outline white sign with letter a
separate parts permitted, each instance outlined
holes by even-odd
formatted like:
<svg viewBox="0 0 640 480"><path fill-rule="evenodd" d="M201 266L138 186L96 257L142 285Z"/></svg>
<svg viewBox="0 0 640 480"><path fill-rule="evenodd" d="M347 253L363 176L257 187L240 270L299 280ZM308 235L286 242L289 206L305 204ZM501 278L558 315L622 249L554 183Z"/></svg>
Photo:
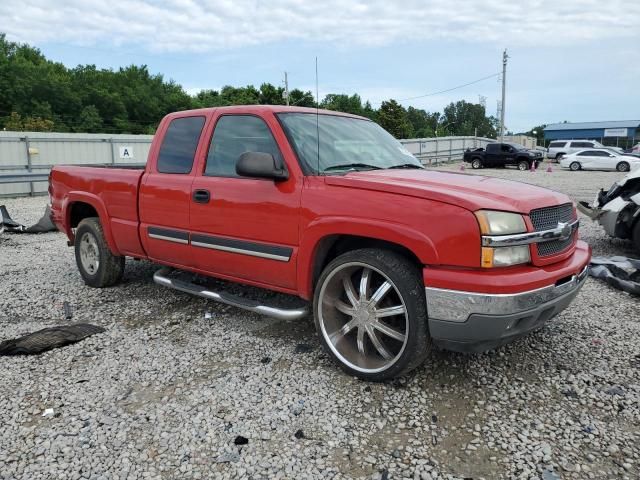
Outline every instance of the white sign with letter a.
<svg viewBox="0 0 640 480"><path fill-rule="evenodd" d="M134 154L133 149L131 146L122 146L120 147L119 148L119 155L120 159L132 159L134 158Z"/></svg>

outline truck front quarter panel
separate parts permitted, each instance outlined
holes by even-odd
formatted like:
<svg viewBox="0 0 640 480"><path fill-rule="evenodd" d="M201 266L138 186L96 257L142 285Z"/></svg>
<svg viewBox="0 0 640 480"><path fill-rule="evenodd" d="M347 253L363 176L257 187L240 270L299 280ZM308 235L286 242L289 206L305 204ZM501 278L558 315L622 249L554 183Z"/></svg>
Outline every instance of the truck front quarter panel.
<svg viewBox="0 0 640 480"><path fill-rule="evenodd" d="M302 200L300 245L298 261L298 279L300 295L308 299L312 294L316 257L323 240L329 237L356 236L395 244L411 252L422 265L441 265L463 267L480 267L480 234L478 224L472 212L457 206L414 197L382 192L330 186L325 184L322 178L308 177Z"/></svg>

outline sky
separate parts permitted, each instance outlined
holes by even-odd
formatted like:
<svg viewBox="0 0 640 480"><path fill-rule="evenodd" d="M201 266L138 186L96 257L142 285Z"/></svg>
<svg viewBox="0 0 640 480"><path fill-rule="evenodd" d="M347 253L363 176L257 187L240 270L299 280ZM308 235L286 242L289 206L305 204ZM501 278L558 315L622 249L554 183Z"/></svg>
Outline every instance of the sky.
<svg viewBox="0 0 640 480"><path fill-rule="evenodd" d="M1 0L0 5L0 32L5 32L9 40L28 43L39 48L49 58L67 65L94 64L105 69L144 63L154 72L180 83L188 93L230 85L283 84L284 71L288 71L289 87L315 91L315 60L317 56L320 98L329 93L357 93L377 107L381 101L391 98L427 111L441 111L448 103L463 100L477 103L481 96L486 97L487 113L495 115L501 92L500 75L447 92L439 93L501 72L503 49L508 51L505 125L511 132L525 131L537 125L561 122L640 119L640 0L532 0L525 2L494 0L430 0L394 2L387 0L108 0Z"/></svg>

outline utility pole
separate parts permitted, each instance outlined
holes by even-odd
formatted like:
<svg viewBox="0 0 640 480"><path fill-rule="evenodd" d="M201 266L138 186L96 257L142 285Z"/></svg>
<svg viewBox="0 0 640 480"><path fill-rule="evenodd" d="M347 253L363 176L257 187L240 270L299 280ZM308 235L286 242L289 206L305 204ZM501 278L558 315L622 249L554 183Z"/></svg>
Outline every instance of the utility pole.
<svg viewBox="0 0 640 480"><path fill-rule="evenodd" d="M507 59L509 58L507 54L506 48L503 52L503 58L502 81L502 92L500 114L500 142L503 142L504 132L505 105L506 81L506 75Z"/></svg>
<svg viewBox="0 0 640 480"><path fill-rule="evenodd" d="M286 70L284 73L284 79L285 89L284 96L286 101L286 105L289 106L289 97L288 78Z"/></svg>

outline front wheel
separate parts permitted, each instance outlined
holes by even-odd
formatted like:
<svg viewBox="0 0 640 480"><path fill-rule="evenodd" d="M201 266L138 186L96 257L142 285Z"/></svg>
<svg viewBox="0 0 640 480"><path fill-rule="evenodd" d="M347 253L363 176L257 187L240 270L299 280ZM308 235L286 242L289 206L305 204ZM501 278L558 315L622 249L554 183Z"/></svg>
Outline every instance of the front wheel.
<svg viewBox="0 0 640 480"><path fill-rule="evenodd" d="M92 287L99 288L111 286L119 282L123 276L125 264L125 257L113 255L106 242L101 224L98 218L90 217L82 220L76 229L75 242L75 255L78 268L86 284Z"/></svg>
<svg viewBox="0 0 640 480"><path fill-rule="evenodd" d="M471 164L473 169L479 169L482 167L482 163L480 159L476 158L474 159L473 159Z"/></svg>
<svg viewBox="0 0 640 480"><path fill-rule="evenodd" d="M523 171L525 171L529 169L529 164L527 161L523 160L521 161L519 161L517 165L518 170Z"/></svg>
<svg viewBox="0 0 640 480"><path fill-rule="evenodd" d="M422 363L431 346L427 325L427 317L424 286L418 268L406 258L394 252L380 249L361 249L348 252L334 259L323 271L316 286L314 297L314 319L321 342L328 353L345 371L364 380L381 381L406 373Z"/></svg>
<svg viewBox="0 0 640 480"><path fill-rule="evenodd" d="M616 169L619 172L627 172L630 170L630 166L629 163L625 162L621 162L617 164Z"/></svg>
<svg viewBox="0 0 640 480"><path fill-rule="evenodd" d="M581 167L580 163L576 162L572 162L569 167L570 170L573 171L577 171L581 169Z"/></svg>

